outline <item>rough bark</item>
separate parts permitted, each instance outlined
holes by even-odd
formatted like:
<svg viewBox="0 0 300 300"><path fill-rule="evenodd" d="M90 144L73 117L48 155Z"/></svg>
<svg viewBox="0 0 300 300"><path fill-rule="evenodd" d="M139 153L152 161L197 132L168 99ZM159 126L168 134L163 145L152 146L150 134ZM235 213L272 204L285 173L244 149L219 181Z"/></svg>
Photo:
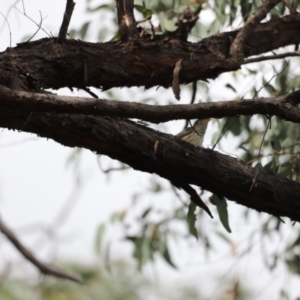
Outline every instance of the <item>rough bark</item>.
<svg viewBox="0 0 300 300"><path fill-rule="evenodd" d="M111 100L102 100L80 97L61 96L50 94L34 93L19 91L15 91L5 87L0 87L0 107L8 107L16 109L23 109L29 111L51 112L77 114L117 117L126 118L133 118L156 123L166 122L172 120L183 119L232 117L242 115L246 115L263 114L269 116L277 116L288 121L296 123L300 123L300 110L297 106L300 102L300 91L286 95L275 97L252 99L244 99L240 101L225 101L184 105L180 104L176 105L149 105L140 103Z"/></svg>
<svg viewBox="0 0 300 300"><path fill-rule="evenodd" d="M100 88L143 86L147 88L157 86L171 87L173 79L176 62L181 61L180 69L177 80L179 84L214 78L223 72L227 72L239 68L243 62L233 64L230 58L230 48L239 31L221 33L196 43L189 43L180 38L187 36L188 28L173 36L166 34L152 40L137 36L130 1L120 0L118 7L120 24L128 27L121 31L122 41L95 44L72 40L67 40L60 44L56 38L47 39L21 44L0 54L0 127L35 133L46 138L51 138L64 145L74 147L83 147L119 160L138 170L150 173L155 173L171 181L177 186L187 187L193 184L246 206L279 216L287 216L294 220L300 221L300 205L299 200L300 184L250 167L235 159L210 150L196 148L172 136L161 133L125 120L107 117L108 115L116 117L139 118L153 122L161 122L173 119L203 117L218 117L258 113L278 116L294 122L299 122L299 92L283 97L238 102L204 103L190 107L178 106L160 108L150 107L141 104L99 101L77 99L37 93L47 88L58 89L63 87L76 88L85 88L89 86ZM264 53L285 46L300 43L300 14L295 14L253 26L238 45L242 46L243 58ZM190 26L196 21L191 15ZM127 22L128 15L132 22Z"/></svg>
<svg viewBox="0 0 300 300"><path fill-rule="evenodd" d="M84 115L74 115L39 112L32 112L2 108L0 112L0 126L12 129L35 133L43 137L50 138L66 146L75 147L83 147L97 153L105 154L129 165L134 169L150 173L155 173L179 185L193 184L234 201L242 205L279 216L286 216L296 221L300 221L300 184L249 166L235 158L218 153L214 151L195 147L171 135L162 133L126 120Z"/></svg>
<svg viewBox="0 0 300 300"><path fill-rule="evenodd" d="M33 42L21 44L14 48L10 48L0 54L0 84L19 90L37 90L48 88L58 89L64 87L73 87L82 88L88 86L106 89L113 87L145 86L146 88L157 86L169 87L172 85L174 65L182 58L182 65L179 77L180 83L188 83L197 80L204 80L217 77L220 73L231 71L240 66L233 67L228 58L230 46L238 31L220 33L197 43L191 43L165 36L161 39L149 40L138 39L140 40L125 43L113 42L93 44L74 40L69 40L62 44L58 43L56 39L44 39ZM249 37L243 47L244 57L261 54L284 46L300 43L300 14L294 14L258 25Z"/></svg>

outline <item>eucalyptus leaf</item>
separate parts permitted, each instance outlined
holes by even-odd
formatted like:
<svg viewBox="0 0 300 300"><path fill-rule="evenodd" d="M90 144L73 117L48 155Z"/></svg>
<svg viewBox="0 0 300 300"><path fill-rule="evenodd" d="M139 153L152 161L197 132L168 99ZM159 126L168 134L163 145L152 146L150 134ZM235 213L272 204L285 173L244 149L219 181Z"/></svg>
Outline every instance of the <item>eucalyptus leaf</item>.
<svg viewBox="0 0 300 300"><path fill-rule="evenodd" d="M100 254L101 246L102 246L102 242L105 231L105 224L100 224L97 229L96 233L95 246L95 252L98 254Z"/></svg>
<svg viewBox="0 0 300 300"><path fill-rule="evenodd" d="M222 224L226 230L230 233L231 233L231 230L229 224L228 213L227 206L227 202L223 197L222 201L217 195L213 194L210 198L215 205L216 205L219 217Z"/></svg>
<svg viewBox="0 0 300 300"><path fill-rule="evenodd" d="M189 231L197 240L198 238L198 234L197 230L195 226L197 219L195 213L197 207L192 201L189 206L187 216L187 220Z"/></svg>

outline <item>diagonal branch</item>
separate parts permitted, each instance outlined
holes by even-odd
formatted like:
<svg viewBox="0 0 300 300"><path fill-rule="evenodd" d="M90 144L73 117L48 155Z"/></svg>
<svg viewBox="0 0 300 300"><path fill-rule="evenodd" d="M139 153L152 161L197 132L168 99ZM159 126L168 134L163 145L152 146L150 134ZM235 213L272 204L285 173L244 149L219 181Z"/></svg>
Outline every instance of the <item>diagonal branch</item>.
<svg viewBox="0 0 300 300"><path fill-rule="evenodd" d="M76 4L72 1L74 0L67 0L66 8L65 11L62 24L60 28L60 29L57 41L60 43L63 43L66 39L68 29L71 18L75 5Z"/></svg>
<svg viewBox="0 0 300 300"><path fill-rule="evenodd" d="M241 64L244 59L244 45L248 38L252 33L258 25L266 16L269 11L280 2L282 1L280 0L265 0L263 3L254 13L247 21L245 25L240 29L232 44L231 43L230 52L230 59L234 62L238 64L238 65Z"/></svg>
<svg viewBox="0 0 300 300"><path fill-rule="evenodd" d="M39 269L42 274L47 275L53 276L57 278L65 279L73 281L78 283L82 283L82 280L75 276L67 273L56 268L52 266L46 264L42 262L30 251L23 245L11 230L3 221L1 217L0 218L0 230L10 241L23 256L34 265Z"/></svg>
<svg viewBox="0 0 300 300"><path fill-rule="evenodd" d="M276 216L286 216L296 221L300 221L300 204L299 200L300 188L300 183L260 170L251 167L237 159L208 149L198 148L171 135L165 134L129 121L107 117L86 116L81 114L74 115L38 112L29 112L24 110L1 108L0 113L0 126L6 128L33 133L43 137L50 138L66 146L87 148L98 154L103 154L120 161L130 166L134 169L149 173L155 173L171 182L178 182L182 185L195 185L223 197L225 197L242 205L272 214ZM253 178L256 178L254 187L249 191L253 183Z"/></svg>
<svg viewBox="0 0 300 300"><path fill-rule="evenodd" d="M5 107L23 109L27 111L37 111L63 113L118 117L123 118L135 118L154 123L166 122L171 120L184 119L207 118L217 118L230 117L242 115L249 115L260 114L272 116L277 116L288 121L296 123L300 123L300 110L297 106L300 102L300 90L293 93L277 97L262 98L254 99L246 99L239 101L223 101L206 103L190 104L166 105L152 105L130 102L110 100L102 100L79 97L60 96L51 94L46 94L23 92L14 91L6 87L0 86L0 108Z"/></svg>

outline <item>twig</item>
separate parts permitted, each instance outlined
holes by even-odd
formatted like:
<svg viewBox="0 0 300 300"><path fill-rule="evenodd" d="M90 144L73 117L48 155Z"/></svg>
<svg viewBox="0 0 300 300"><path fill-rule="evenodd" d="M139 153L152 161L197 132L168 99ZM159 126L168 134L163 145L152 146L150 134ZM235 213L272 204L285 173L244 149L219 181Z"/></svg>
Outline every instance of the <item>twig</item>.
<svg viewBox="0 0 300 300"><path fill-rule="evenodd" d="M117 11L119 26L122 41L126 41L138 38L139 37L139 33L138 33L136 20L135 20L133 11L134 7L134 1L132 0L116 0Z"/></svg>
<svg viewBox="0 0 300 300"><path fill-rule="evenodd" d="M243 65L251 63L259 62L263 61L276 59L280 59L288 57L296 57L300 56L300 52L288 52L286 53L274 55L271 55L259 57L249 59L245 60L244 59Z"/></svg>
<svg viewBox="0 0 300 300"><path fill-rule="evenodd" d="M44 19L42 17L41 11L39 11L40 15L41 18L40 23L37 30L26 42L28 42L32 39L34 38L34 37L38 32L41 28L42 23Z"/></svg>
<svg viewBox="0 0 300 300"><path fill-rule="evenodd" d="M270 130L271 128L271 119L269 116L268 120L267 127L265 131L264 130L264 134L260 145L258 156L259 158L261 155L261 151L263 143L265 139L266 134L269 128Z"/></svg>
<svg viewBox="0 0 300 300"><path fill-rule="evenodd" d="M194 81L192 84L192 95L191 99L190 104L194 104L196 96L197 90L197 81ZM188 120L187 119L184 127L185 128L187 128L189 123L191 122Z"/></svg>
<svg viewBox="0 0 300 300"><path fill-rule="evenodd" d="M253 99L257 97L258 97L260 91L264 88L277 76L285 72L286 68L288 67L288 63L286 61L285 65L282 70L278 73L277 72L275 68L273 66L273 72L274 72L271 78L263 85L256 91L255 92L254 97L253 95Z"/></svg>
<svg viewBox="0 0 300 300"><path fill-rule="evenodd" d="M190 195L190 198L193 203L204 210L212 219L213 217L209 209L200 197L192 187L188 184L184 183L172 182L175 186L184 190L184 191Z"/></svg>
<svg viewBox="0 0 300 300"><path fill-rule="evenodd" d="M7 19L1 11L0 13L3 17L4 18L6 23L7 23L9 29L10 43L10 48L12 44L12 42L11 29L9 23Z"/></svg>
<svg viewBox="0 0 300 300"><path fill-rule="evenodd" d="M98 99L99 99L99 97L87 87L83 87L82 90L83 90L93 97L93 98Z"/></svg>
<svg viewBox="0 0 300 300"><path fill-rule="evenodd" d="M63 43L66 39L67 33L71 18L74 9L75 3L74 4L73 0L67 0L66 8L65 11L62 24L60 28L59 34L57 39L58 43Z"/></svg>
<svg viewBox="0 0 300 300"><path fill-rule="evenodd" d="M25 16L37 26L39 27L39 24L37 23L30 17L25 13L25 9L23 14L17 7L14 8L20 13ZM41 27L40 29L49 36L47 37L51 37L52 36Z"/></svg>
<svg viewBox="0 0 300 300"><path fill-rule="evenodd" d="M298 12L291 6L291 5L288 0L282 0L285 5L289 10L291 14L294 14Z"/></svg>
<svg viewBox="0 0 300 300"><path fill-rule="evenodd" d="M282 0L265 0L261 6L254 12L253 16L248 19L245 25L241 28L230 47L230 59L231 59L233 63L240 64L243 62L244 58L244 44L247 39L250 35L264 18L265 18L267 14L274 6L278 4Z"/></svg>
<svg viewBox="0 0 300 300"><path fill-rule="evenodd" d="M98 155L97 158L97 162L99 167L102 172L107 174L108 173L112 172L113 171L117 171L126 170L130 169L130 167L125 165L124 165L120 167L113 167L106 169L103 168L101 164L100 159L101 155Z"/></svg>
<svg viewBox="0 0 300 300"><path fill-rule="evenodd" d="M226 131L229 130L230 127L237 121L238 117L235 117L232 123L228 125L228 128L227 125L229 123L230 119L227 120L217 139L215 143L212 148L212 150L214 150L216 146L224 135L225 135Z"/></svg>
<svg viewBox="0 0 300 300"><path fill-rule="evenodd" d="M73 275L69 274L54 267L46 264L42 262L34 256L34 254L29 251L18 239L12 231L6 226L1 217L0 218L0 230L10 241L23 256L34 265L39 269L42 274L47 275L53 276L57 278L65 279L73 281L78 283L82 283L81 279Z"/></svg>
<svg viewBox="0 0 300 300"><path fill-rule="evenodd" d="M6 18L8 18L11 12L14 7L20 0L16 0L10 7L8 10L6 14ZM0 34L5 26L5 21L4 23L0 29Z"/></svg>
<svg viewBox="0 0 300 300"><path fill-rule="evenodd" d="M255 174L252 180L252 184L249 190L249 192L251 192L256 182L258 173L258 169L256 169Z"/></svg>

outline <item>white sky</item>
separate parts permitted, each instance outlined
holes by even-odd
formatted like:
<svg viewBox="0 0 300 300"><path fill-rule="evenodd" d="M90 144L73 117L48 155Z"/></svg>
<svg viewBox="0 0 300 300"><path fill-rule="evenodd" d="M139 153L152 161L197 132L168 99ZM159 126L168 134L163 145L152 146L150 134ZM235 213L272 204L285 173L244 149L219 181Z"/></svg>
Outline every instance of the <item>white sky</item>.
<svg viewBox="0 0 300 300"><path fill-rule="evenodd" d="M35 232L31 234L24 231L27 225L36 224L47 226L54 220L64 204L70 199L75 183L74 167L66 167L66 162L72 151L70 148L64 147L52 141L37 138L33 135L5 130L1 130L0 135L0 201L1 215L8 225L19 233L22 240L43 259L58 258L56 259L85 260L90 262L94 259L93 249L96 227L107 219L113 211L119 211L131 204L132 191L142 191L150 176L141 172L129 171L125 173L113 173L110 180L99 170L95 155L85 150L79 165L83 187L78 197L74 201L72 210L66 221L58 230L60 239L66 239L65 243L58 242L61 246L53 248L47 239L37 239ZM273 283L271 289L265 288L271 278L282 279L280 273L283 268L279 268L274 277L264 271L262 266L257 266L258 258L253 256L245 261L234 263L229 254L227 245L219 256L228 258L221 261L214 269L211 264L205 265L203 251L199 252L195 240L188 245L183 245L179 257L180 271L174 271L166 267L164 263L159 263L160 274L168 274L161 279L169 282L170 285L183 282L189 283L204 280L207 284L204 288L209 296L217 287L213 284L205 281L205 277L216 276L216 270L228 270L228 276L225 281L242 275L252 285L252 275L261 276L262 280L254 286L256 290L265 289L256 299L266 299L278 291ZM43 22L43 26L47 31L57 35L65 7L65 1L59 0L25 0L26 14L38 22L40 18L40 10L43 17L48 16ZM13 8L8 18L11 29L13 46L25 37L36 31L36 26L29 20ZM6 267L7 262L17 263L22 260L8 243L3 243L4 237L0 242L0 270ZM78 0L72 18L70 28L79 27L88 17L84 11L84 1ZM250 229L239 227L241 217L237 216L232 221L231 227L236 232L232 234L232 239L243 240L248 233ZM6 24L0 33L0 51L4 51L10 44L10 38ZM5 16L14 1L10 0L1 0L0 10ZM43 32L39 32L36 38L46 37ZM216 217L208 226L212 226L218 221ZM182 127L179 125L171 132L175 133ZM236 207L233 203L229 203L229 210ZM120 252L118 248L113 248L116 255ZM208 136L212 133L212 129L208 128ZM20 2L17 6L22 11L22 6ZM0 16L0 28L2 28L2 20ZM125 252L130 253L128 246ZM193 247L193 251L186 250ZM220 242L221 248L225 245Z"/></svg>

